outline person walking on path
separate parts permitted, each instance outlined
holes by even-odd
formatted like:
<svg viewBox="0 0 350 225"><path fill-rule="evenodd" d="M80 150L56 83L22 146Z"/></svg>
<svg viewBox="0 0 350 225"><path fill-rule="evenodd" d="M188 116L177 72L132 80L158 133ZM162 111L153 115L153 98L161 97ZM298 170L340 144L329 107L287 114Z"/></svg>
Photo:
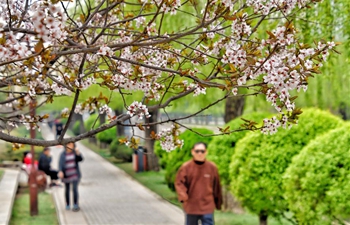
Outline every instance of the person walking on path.
<svg viewBox="0 0 350 225"><path fill-rule="evenodd" d="M48 147L44 147L43 152L40 154L38 164L38 169L42 171L47 175L50 176L51 184L50 182L50 187L55 186L60 186L60 184L58 182L58 171L51 169L51 164L52 158L50 154L50 150Z"/></svg>
<svg viewBox="0 0 350 225"><path fill-rule="evenodd" d="M62 180L65 184L65 189L66 209L70 211L70 187L72 184L73 194L73 206L72 210L76 212L80 210L78 202L79 195L78 194L78 184L81 177L81 173L79 168L79 164L83 159L82 155L76 147L74 142L72 142L65 145L64 150L60 155L59 164L59 171L58 175Z"/></svg>
<svg viewBox="0 0 350 225"><path fill-rule="evenodd" d="M63 122L62 124L61 120L57 119L55 121L56 134L56 138L57 140L62 133L63 129Z"/></svg>
<svg viewBox="0 0 350 225"><path fill-rule="evenodd" d="M215 208L219 210L221 209L222 199L220 180L217 168L213 162L206 160L207 150L207 145L202 142L197 142L193 147L191 151L193 158L182 165L177 173L175 183L175 188L180 202L183 203L183 207L185 214L185 225L198 225L200 220L202 225L214 225L214 212Z"/></svg>

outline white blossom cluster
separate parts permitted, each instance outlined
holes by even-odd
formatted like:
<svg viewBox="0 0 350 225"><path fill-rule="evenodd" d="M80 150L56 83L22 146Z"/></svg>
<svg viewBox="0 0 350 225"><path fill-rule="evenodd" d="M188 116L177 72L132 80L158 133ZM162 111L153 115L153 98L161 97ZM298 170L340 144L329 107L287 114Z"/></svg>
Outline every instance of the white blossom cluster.
<svg viewBox="0 0 350 225"><path fill-rule="evenodd" d="M164 1L162 0L152 0L158 5L162 4L161 10L165 12L165 13L170 12L171 15L173 15L177 13L177 9L180 8L181 4L181 0Z"/></svg>
<svg viewBox="0 0 350 225"><path fill-rule="evenodd" d="M69 115L70 111L67 107L61 110L61 116L66 117L66 115Z"/></svg>
<svg viewBox="0 0 350 225"><path fill-rule="evenodd" d="M64 86L59 84L60 83L54 82L53 82L51 86L51 88L55 93L57 95L71 95L72 93L71 91ZM64 76L62 77L60 76L59 75L56 79L60 82L64 83L64 81L63 77L68 78L71 77L66 73L62 75Z"/></svg>
<svg viewBox="0 0 350 225"><path fill-rule="evenodd" d="M262 133L267 134L271 134L271 135L277 132L279 127L281 127L282 126L285 130L287 127L287 123L288 117L285 115L283 115L281 120L277 119L274 115L274 117L270 119L264 119L263 122L264 122L263 127L261 131ZM288 126L288 128L291 128L291 126Z"/></svg>
<svg viewBox="0 0 350 225"><path fill-rule="evenodd" d="M173 125L172 124L170 128L166 128L162 130L156 135L158 140L160 140L160 144L163 150L167 151L168 152L175 150L178 147L182 148L184 141L179 139L175 139L174 136L176 137L177 136L180 134L180 131Z"/></svg>
<svg viewBox="0 0 350 225"><path fill-rule="evenodd" d="M65 40L68 33L64 30L65 26L64 24L66 20L65 14L61 11L60 7L50 4L49 7L39 4L31 4L31 12L35 12L31 15L31 21L33 22L34 30L38 33L38 37L43 39L44 41L53 42L57 40L61 42Z"/></svg>
<svg viewBox="0 0 350 225"><path fill-rule="evenodd" d="M197 83L190 83L186 80L183 80L182 83L186 90L189 90L194 89L193 94L193 96L197 96L201 94L206 94L206 88L202 86L201 86Z"/></svg>
<svg viewBox="0 0 350 225"><path fill-rule="evenodd" d="M25 126L27 130L34 129L32 130L39 128L36 124L36 126L31 126L31 124L35 123L35 118L30 116L31 115L23 115L23 114L18 116L18 122Z"/></svg>
<svg viewBox="0 0 350 225"><path fill-rule="evenodd" d="M109 47L105 44L103 44L100 48L98 52L97 53L97 54L105 56L107 56L111 57L113 54L113 52L110 47Z"/></svg>
<svg viewBox="0 0 350 225"><path fill-rule="evenodd" d="M195 88L193 95L193 96L197 96L201 94L204 94L205 96L206 92L206 88L201 86L197 84L191 83L189 86L189 88Z"/></svg>
<svg viewBox="0 0 350 225"><path fill-rule="evenodd" d="M249 14L245 13L241 16L243 17L238 17L237 19L232 22L231 28L232 32L232 36L233 38L238 40L242 37L246 35L249 36L251 33L251 26L248 24L247 24L246 20Z"/></svg>
<svg viewBox="0 0 350 225"><path fill-rule="evenodd" d="M246 64L247 61L246 58L247 57L246 52L242 47L242 46L237 43L236 41L232 40L223 46L226 50L224 55L223 56L221 61L224 63L230 63L234 65L239 68L243 68Z"/></svg>
<svg viewBox="0 0 350 225"><path fill-rule="evenodd" d="M95 79L93 78L95 77L85 77L84 74L80 74L78 77L80 78L78 79L76 79L75 82L76 87L78 87L80 89L84 90L91 86L91 85L96 83Z"/></svg>
<svg viewBox="0 0 350 225"><path fill-rule="evenodd" d="M151 117L151 116L148 111L147 107L140 102L134 101L127 109L127 114L131 116L129 117L133 117L134 115L138 115L138 119L142 120L144 115L147 118Z"/></svg>
<svg viewBox="0 0 350 225"><path fill-rule="evenodd" d="M282 9L283 13L289 13L297 6L300 8L306 5L306 3L310 2L310 0L247 0L246 3L248 6L252 6L254 8L255 12L259 12L263 14L263 15L267 15L270 11L273 8L280 7L278 8Z"/></svg>
<svg viewBox="0 0 350 225"><path fill-rule="evenodd" d="M78 103L80 104L77 104L74 110L74 111L76 114L80 114L83 115L85 113L93 113L97 108L95 104L84 104Z"/></svg>
<svg viewBox="0 0 350 225"><path fill-rule="evenodd" d="M20 24L21 28L28 29L32 29L37 33L36 37L40 38L45 42L53 43L65 40L67 33L64 28L63 24L66 20L65 15L60 9L60 8L54 5L50 5L49 7L45 6L38 1L30 5L30 10L26 11L24 7L26 5L23 0L17 1L10 0L6 1L0 1L0 21L8 21L10 17L16 17L20 18L23 16L25 22ZM23 58L34 54L34 47L33 42L34 38L34 34L17 34L12 31L0 34L0 38L5 38L6 42L0 46L0 62L4 62L10 60ZM3 25L0 25L0 29L3 30ZM27 14L23 14L23 12L28 12Z"/></svg>
<svg viewBox="0 0 350 225"><path fill-rule="evenodd" d="M157 82L157 79L161 77L162 71L154 68L167 68L168 59L177 57L175 54L151 47L147 48L141 48L138 50L133 52L130 47L125 47L120 55L125 59L132 61L138 61L142 60L144 64L150 67L142 66L138 67L139 76L135 80L134 73L135 69L135 65L128 62L122 61L116 61L118 73L114 74L111 79L114 86L128 90L133 91L142 91L145 95L147 97L151 99L159 100L161 95L160 91L164 88L164 85Z"/></svg>
<svg viewBox="0 0 350 225"><path fill-rule="evenodd" d="M102 114L111 115L112 111L112 110L109 106L105 104L106 105L101 106L99 109L99 114Z"/></svg>

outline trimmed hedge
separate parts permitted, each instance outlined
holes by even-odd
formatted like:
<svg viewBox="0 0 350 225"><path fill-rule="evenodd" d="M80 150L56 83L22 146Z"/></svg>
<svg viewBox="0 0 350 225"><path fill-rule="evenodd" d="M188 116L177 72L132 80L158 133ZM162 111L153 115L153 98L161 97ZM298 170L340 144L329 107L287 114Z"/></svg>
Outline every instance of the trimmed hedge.
<svg viewBox="0 0 350 225"><path fill-rule="evenodd" d="M230 182L229 170L228 170L236 144L239 140L252 131L241 131L226 135L218 136L214 136L213 139L208 146L208 156L207 154L208 159L212 161L217 165L220 177L221 184L228 185ZM267 113L250 113L252 114L247 114L233 120L226 124L224 127L230 126L230 130L234 130L242 128L241 126L245 122L240 118L248 119L246 120L251 120L262 124L262 120L265 118L269 118L271 115ZM254 132L260 132L259 130Z"/></svg>
<svg viewBox="0 0 350 225"><path fill-rule="evenodd" d="M339 118L328 112L322 111L318 109L307 109L300 117L298 125L295 125L289 130L280 129L275 135L265 135L261 133L255 133L249 134L238 142L230 166L231 190L235 197L246 207L251 211L261 216L278 216L289 209L286 201L283 197L282 178L283 174L291 162L293 156L297 155L301 150L305 146L318 135L325 133L330 130L341 126L345 123Z"/></svg>
<svg viewBox="0 0 350 225"><path fill-rule="evenodd" d="M171 190L175 190L174 186L174 182L176 175L177 171L183 163L191 159L192 158L191 151L194 144L198 142L203 142L209 144L213 137L204 137L199 135L189 130L187 130L179 135L180 139L184 140L184 144L182 149L176 149L171 152L167 152L161 149L159 142L156 143L155 147L155 151L158 156L160 155L159 152L163 151L161 161L165 169L165 179L168 186ZM214 132L208 129L202 128L193 128L193 130L199 133L204 135L213 134Z"/></svg>
<svg viewBox="0 0 350 225"><path fill-rule="evenodd" d="M131 162L132 160L132 158L133 150L129 147L124 144L120 144L119 142L119 138L117 138L113 140L110 146L110 155L118 159L120 159L126 162Z"/></svg>
<svg viewBox="0 0 350 225"><path fill-rule="evenodd" d="M92 129L93 128L98 128L100 125L100 121L96 118L98 118L98 114L91 114L89 118L84 121L84 125L86 130L88 131ZM96 120L96 124L95 122Z"/></svg>
<svg viewBox="0 0 350 225"><path fill-rule="evenodd" d="M75 135L79 135L80 133L80 121L76 121L73 126L72 131Z"/></svg>
<svg viewBox="0 0 350 225"><path fill-rule="evenodd" d="M350 124L348 124L338 129L333 130L317 138L308 144L298 155L294 157L284 176L283 185L285 189L285 197L291 210L300 224L333 224L336 218L341 219L349 218L350 212Z"/></svg>
<svg viewBox="0 0 350 225"><path fill-rule="evenodd" d="M157 156L159 160L159 166L163 169L165 169L169 160L169 155L173 154L171 153L173 152L167 152L161 148L160 142L158 141L156 141L154 147L154 151Z"/></svg>
<svg viewBox="0 0 350 225"><path fill-rule="evenodd" d="M99 141L105 143L109 144L113 141L117 139L118 141L117 136L117 130L116 126L115 126L111 128L103 131L97 134L96 137Z"/></svg>

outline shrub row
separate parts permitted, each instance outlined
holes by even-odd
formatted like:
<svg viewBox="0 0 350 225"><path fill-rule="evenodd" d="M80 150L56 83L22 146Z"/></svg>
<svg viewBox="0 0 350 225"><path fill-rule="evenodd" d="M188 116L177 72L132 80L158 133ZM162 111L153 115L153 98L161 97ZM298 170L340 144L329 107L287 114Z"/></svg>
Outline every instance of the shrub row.
<svg viewBox="0 0 350 225"><path fill-rule="evenodd" d="M261 133L253 133L246 136L237 143L230 166L231 190L235 197L239 199L243 206L248 208L252 212L261 216L262 218L270 215L276 217L292 209L303 208L298 202L292 200L293 198L289 197L290 201L285 198L286 190L283 185L283 177L287 169L292 163L293 157L298 155L308 143L318 136L326 133L331 130L343 126L344 122L337 117L327 112L316 109L307 109L300 117L298 125L294 125L291 129L287 130L281 129L276 134L268 136ZM315 173L315 177L308 176L306 179L315 179L316 175L322 177L321 170ZM296 192L291 191L290 195L294 195L296 199L303 198L303 194L298 196ZM306 168L310 165L306 165L304 173L307 174L314 169ZM301 221L296 213L294 219ZM299 182L295 181L295 185L304 185ZM302 223L305 224L320 224L318 223ZM288 175L294 177L291 171ZM310 197L316 193L310 192ZM319 164L320 169L325 165ZM291 186L289 190L295 190ZM306 159L304 163L308 164ZM294 170L297 171L298 167Z"/></svg>
<svg viewBox="0 0 350 225"><path fill-rule="evenodd" d="M336 220L341 221L350 216L350 160L346 159L350 152L350 125L344 125L344 121L328 112L313 108L304 110L299 120L299 124L287 130L281 129L275 135L265 135L260 132L240 132L222 136L215 136L211 141L190 131L183 132L180 137L186 142L182 149L177 149L169 153L162 151L158 142L155 148L156 153L160 158L160 164L166 171L166 182L170 188L174 189L174 180L177 170L183 163L191 158L190 150L193 144L200 141L208 143L208 158L217 164L223 185L229 185L234 196L239 199L243 206L263 218L270 216L278 217L289 211L288 215L298 224L334 224ZM256 121L272 116L262 113L256 113L242 116L246 119ZM227 124L232 129L236 129L244 122L240 119L236 119ZM211 134L213 131L203 129L197 132Z"/></svg>
<svg viewBox="0 0 350 225"><path fill-rule="evenodd" d="M110 155L118 159L120 159L124 161L129 162L131 161L132 157L133 150L123 144L119 144L119 141L117 141L121 138L117 136L117 129L116 127L112 127L112 128L105 130L101 132L96 135L96 139L101 143L105 143L105 144L109 145ZM88 119L84 121L84 126L86 130L90 130L90 129L99 127L100 126L100 122L98 119L98 114L92 114ZM80 121L76 121L72 129L72 130L75 135L79 135L80 133Z"/></svg>

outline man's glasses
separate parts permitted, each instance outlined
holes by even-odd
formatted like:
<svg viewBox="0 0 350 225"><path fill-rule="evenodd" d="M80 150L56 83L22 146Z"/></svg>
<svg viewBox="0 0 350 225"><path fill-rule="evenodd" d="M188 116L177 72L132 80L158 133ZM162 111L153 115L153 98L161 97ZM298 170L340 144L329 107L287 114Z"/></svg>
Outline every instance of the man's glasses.
<svg viewBox="0 0 350 225"><path fill-rule="evenodd" d="M197 154L202 153L203 154L207 151L205 150L195 150L193 151Z"/></svg>

